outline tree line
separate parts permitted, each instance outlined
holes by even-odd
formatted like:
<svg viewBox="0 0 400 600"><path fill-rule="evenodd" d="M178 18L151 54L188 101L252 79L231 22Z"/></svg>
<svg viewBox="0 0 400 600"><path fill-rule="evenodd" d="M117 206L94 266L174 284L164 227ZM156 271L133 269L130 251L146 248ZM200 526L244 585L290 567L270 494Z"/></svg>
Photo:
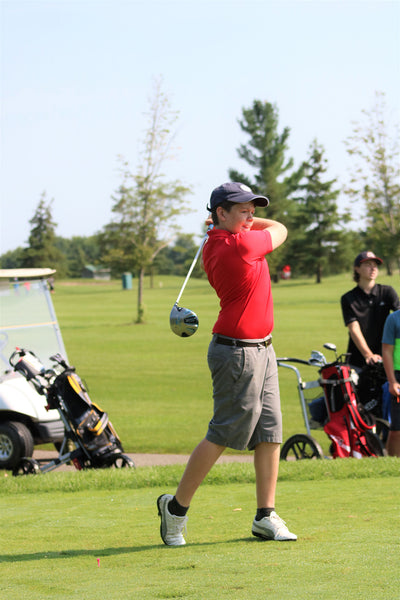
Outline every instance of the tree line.
<svg viewBox="0 0 400 600"><path fill-rule="evenodd" d="M246 183L257 193L268 196L271 205L266 209L259 208L256 213L283 222L289 230L288 241L271 255L268 260L272 277L278 281L283 266L289 264L293 276L313 276L319 284L323 276L346 271L357 253L370 248L383 259L388 273L400 268L400 172L398 135L391 136L387 128L385 95L377 92L374 106L369 111L363 110L361 120L353 125L352 133L345 142L352 174L348 183L341 186L338 181L327 177L328 162L324 148L317 139L311 140L306 158L297 167L289 154L290 127L280 129L278 107L270 102L255 100L251 106L243 109L238 124L247 141L236 150L243 163L243 171L228 168L228 180ZM109 267L115 278L128 271L138 278L138 321L143 320L141 312L144 274L151 273L184 275L196 251L195 234L183 234L177 224L177 217L189 203L185 200L192 192L191 187L178 180L172 181L163 173L174 154L175 125L178 118L162 88L162 81L156 80L147 115L148 122L137 167L134 171L123 157L119 157L121 184L112 197L112 220L100 231L88 237L61 238L56 235L56 225L52 217L52 203L44 191L30 223L31 228L27 247L8 252L0 257L2 268L46 266L56 268L60 277L80 277L84 266L90 264ZM357 204L364 216L364 222L352 228L352 210ZM340 212L337 199L342 192L349 199L348 208ZM203 276L198 267L194 275Z"/></svg>

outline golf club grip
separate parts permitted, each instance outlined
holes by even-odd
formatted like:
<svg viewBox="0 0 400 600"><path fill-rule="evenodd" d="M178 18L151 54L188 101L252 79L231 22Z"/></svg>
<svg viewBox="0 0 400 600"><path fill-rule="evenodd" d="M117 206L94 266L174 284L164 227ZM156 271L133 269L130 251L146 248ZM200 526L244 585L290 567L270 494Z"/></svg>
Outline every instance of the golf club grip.
<svg viewBox="0 0 400 600"><path fill-rule="evenodd" d="M206 233L202 240L200 245L193 260L187 275L182 286L178 296L176 300L175 304L178 304L186 285L189 278L194 268L204 244L207 240L208 234Z"/></svg>

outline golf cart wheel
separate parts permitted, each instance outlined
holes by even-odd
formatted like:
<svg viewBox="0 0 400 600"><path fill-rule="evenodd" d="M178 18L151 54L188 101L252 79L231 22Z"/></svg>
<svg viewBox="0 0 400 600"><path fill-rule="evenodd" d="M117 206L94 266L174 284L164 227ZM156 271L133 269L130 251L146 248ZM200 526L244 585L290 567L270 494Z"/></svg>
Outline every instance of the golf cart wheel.
<svg viewBox="0 0 400 600"><path fill-rule="evenodd" d="M31 456L33 452L33 439L30 431L22 422L8 422L0 423L0 469L12 469L17 466L21 457L26 456Z"/></svg>
<svg viewBox="0 0 400 600"><path fill-rule="evenodd" d="M306 434L297 434L290 437L281 448L280 459L283 460L292 460L315 459L320 459L324 458L324 454L322 448L314 438Z"/></svg>
<svg viewBox="0 0 400 600"><path fill-rule="evenodd" d="M364 432L368 448L375 456L381 457L386 455L386 451L382 442L379 436L370 431Z"/></svg>
<svg viewBox="0 0 400 600"><path fill-rule="evenodd" d="M116 468L135 468L135 464L133 460L128 456L124 454L119 454L121 455L116 456L112 465Z"/></svg>
<svg viewBox="0 0 400 600"><path fill-rule="evenodd" d="M34 442L32 434L28 427L21 422L16 423L21 439L23 439L23 450L21 454L24 457L32 457L34 448Z"/></svg>
<svg viewBox="0 0 400 600"><path fill-rule="evenodd" d="M15 476L32 474L36 474L40 473L40 468L38 463L34 459L25 457L20 460L18 465L14 468L12 473L14 477Z"/></svg>

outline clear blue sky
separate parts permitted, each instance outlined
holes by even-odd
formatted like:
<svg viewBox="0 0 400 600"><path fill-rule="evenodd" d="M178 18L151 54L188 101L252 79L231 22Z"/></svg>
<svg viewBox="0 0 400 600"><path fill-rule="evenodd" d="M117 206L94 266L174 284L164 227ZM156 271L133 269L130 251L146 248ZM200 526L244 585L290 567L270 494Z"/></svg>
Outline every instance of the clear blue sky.
<svg viewBox="0 0 400 600"><path fill-rule="evenodd" d="M134 171L146 123L145 115L154 77L161 76L173 108L180 112L177 142L180 148L177 159L168 165L167 176L193 186L194 194L188 198L192 211L181 223L187 232L199 234L206 214L205 208L212 188L227 180L229 167L248 172L247 165L237 157L236 148L245 140L238 124L242 108L251 106L255 98L276 104L279 111L279 129L290 127L290 153L297 166L305 157L314 137L325 147L331 175L344 184L349 163L343 142L352 132L352 122L360 120L362 109L371 109L376 91L385 92L387 104L399 122L400 92L400 1L351 1L185 0L166 1L144 0L1 0L1 210L0 253L26 244L33 215L43 190L53 202L53 214L58 236L93 235L111 220L112 195L120 183L117 156L124 155Z"/></svg>

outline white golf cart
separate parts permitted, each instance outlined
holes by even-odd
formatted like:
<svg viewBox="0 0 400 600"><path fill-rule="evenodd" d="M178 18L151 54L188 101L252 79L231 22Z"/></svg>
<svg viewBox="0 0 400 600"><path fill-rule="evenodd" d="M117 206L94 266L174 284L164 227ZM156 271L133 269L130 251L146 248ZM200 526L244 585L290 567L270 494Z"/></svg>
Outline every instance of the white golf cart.
<svg viewBox="0 0 400 600"><path fill-rule="evenodd" d="M53 277L55 271L50 269L0 269L0 469L13 469L22 457L31 457L35 445L53 443L56 447L60 446L64 437L64 425L57 410L46 410L46 397L39 394L31 384L21 375L10 368L9 359L16 347L28 349L37 355L46 368L51 368L50 356L59 353L67 359L66 353L51 297L48 280Z"/></svg>

